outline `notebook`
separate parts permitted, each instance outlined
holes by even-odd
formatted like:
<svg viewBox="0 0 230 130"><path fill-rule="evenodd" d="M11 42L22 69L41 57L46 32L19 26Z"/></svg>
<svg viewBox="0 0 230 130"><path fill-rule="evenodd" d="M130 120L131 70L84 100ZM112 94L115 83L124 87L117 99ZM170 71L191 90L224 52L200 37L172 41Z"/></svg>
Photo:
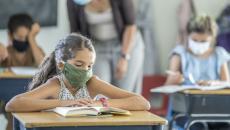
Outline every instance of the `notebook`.
<svg viewBox="0 0 230 130"><path fill-rule="evenodd" d="M46 111L52 111L56 113L65 117L69 117L82 116L93 116L106 115L110 114L108 115L131 115L131 114L128 110L118 109L120 108L108 107L56 107L56 108L48 110Z"/></svg>
<svg viewBox="0 0 230 130"><path fill-rule="evenodd" d="M206 86L192 85L181 85L183 86L175 85L163 86L151 89L151 92L156 93L168 93L168 94L177 92L185 90L193 89L204 90L204 91L207 90L218 90L228 88L230 88L230 84L229 82L219 81L215 81L217 82L213 82L210 86Z"/></svg>

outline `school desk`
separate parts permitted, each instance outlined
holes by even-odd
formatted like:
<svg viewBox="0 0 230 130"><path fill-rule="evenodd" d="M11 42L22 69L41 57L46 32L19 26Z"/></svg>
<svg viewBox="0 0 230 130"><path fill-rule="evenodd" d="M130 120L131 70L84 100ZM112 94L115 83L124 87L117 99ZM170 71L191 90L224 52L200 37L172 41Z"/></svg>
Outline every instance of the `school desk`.
<svg viewBox="0 0 230 130"><path fill-rule="evenodd" d="M22 93L26 91L26 88L28 84L31 80L32 76L22 75L16 75L13 73L8 71L6 72L0 73L0 100L6 101L6 102L8 101L14 96L20 93Z"/></svg>
<svg viewBox="0 0 230 130"><path fill-rule="evenodd" d="M188 120L185 127L187 130L193 124L197 122L230 122L230 89L224 89L220 90L210 90L206 91L200 90L187 90L180 92L175 93L171 96L173 96L172 100L172 110L178 113L179 112L176 117L178 117L186 115L188 118Z"/></svg>
<svg viewBox="0 0 230 130"><path fill-rule="evenodd" d="M122 116L100 117L70 117L66 118L57 114L53 112L42 112L22 113L13 113L14 119L14 130L163 130L163 126L167 124L167 121L164 119L149 112L145 111L131 111L132 115L128 116Z"/></svg>

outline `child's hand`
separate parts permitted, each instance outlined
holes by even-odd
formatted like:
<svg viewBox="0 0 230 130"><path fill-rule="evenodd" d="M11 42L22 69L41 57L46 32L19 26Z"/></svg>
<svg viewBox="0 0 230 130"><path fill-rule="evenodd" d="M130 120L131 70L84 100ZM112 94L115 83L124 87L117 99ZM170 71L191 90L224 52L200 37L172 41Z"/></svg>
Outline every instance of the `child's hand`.
<svg viewBox="0 0 230 130"><path fill-rule="evenodd" d="M4 61L8 56L8 52L6 48L2 45L0 43L0 62Z"/></svg>
<svg viewBox="0 0 230 130"><path fill-rule="evenodd" d="M120 79L119 80L123 78L125 75L127 71L128 67L128 61L126 59L122 58L120 58L117 64L116 69L115 75L116 79Z"/></svg>
<svg viewBox="0 0 230 130"><path fill-rule="evenodd" d="M197 82L199 84L197 85L204 86L217 86L224 85L222 84L226 82L221 81L223 82L216 80L201 80Z"/></svg>
<svg viewBox="0 0 230 130"><path fill-rule="evenodd" d="M170 78L167 80L170 80L170 84L181 84L184 80L184 78L182 74L178 71L169 71L171 70L165 72L168 74L168 78Z"/></svg>
<svg viewBox="0 0 230 130"><path fill-rule="evenodd" d="M87 106L96 107L103 107L102 103L99 101L93 101L93 103Z"/></svg>
<svg viewBox="0 0 230 130"><path fill-rule="evenodd" d="M93 102L93 100L91 99L86 98L82 98L82 99L71 100L67 100L62 102L61 105L61 106L65 107L63 106L79 106L77 107L84 106L88 106L92 104Z"/></svg>
<svg viewBox="0 0 230 130"><path fill-rule="evenodd" d="M201 80L196 83L200 86L209 86L210 85L209 81L203 80Z"/></svg>
<svg viewBox="0 0 230 130"><path fill-rule="evenodd" d="M34 23L31 28L31 29L29 33L29 37L33 37L33 38L39 33L40 29L40 25L38 23Z"/></svg>

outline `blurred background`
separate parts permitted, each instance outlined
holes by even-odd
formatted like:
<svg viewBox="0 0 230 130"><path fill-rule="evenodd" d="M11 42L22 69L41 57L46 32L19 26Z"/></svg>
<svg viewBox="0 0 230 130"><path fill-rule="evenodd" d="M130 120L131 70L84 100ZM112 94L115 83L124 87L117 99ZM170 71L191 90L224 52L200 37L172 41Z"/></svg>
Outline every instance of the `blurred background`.
<svg viewBox="0 0 230 130"><path fill-rule="evenodd" d="M145 46L144 76L143 77L144 80L143 85L149 87L162 85L166 79L160 77L163 76L164 78L169 62L169 55L171 51L175 46L178 42L179 25L180 25L179 9L183 3L190 1L191 0L133 0L135 6L136 12L137 24L140 29L147 36L144 36ZM26 12L30 14L35 20L39 22L41 26L41 30L36 39L38 44L44 51L46 55L49 55L54 48L56 44L59 39L65 36L70 33L70 28L68 16L67 11L66 0L19 0L0 0L0 42L7 46L8 41L8 37L7 33L6 24L10 15L21 12ZM197 14L204 13L210 15L213 19L217 19L220 15L223 10L230 4L230 0L193 0L195 10ZM1 113L0 116L0 130L4 130L7 121ZM142 93L146 97L148 97L149 88L144 88ZM148 79L148 77L155 77L155 81L154 84L152 78ZM186 4L182 8L186 11Z"/></svg>

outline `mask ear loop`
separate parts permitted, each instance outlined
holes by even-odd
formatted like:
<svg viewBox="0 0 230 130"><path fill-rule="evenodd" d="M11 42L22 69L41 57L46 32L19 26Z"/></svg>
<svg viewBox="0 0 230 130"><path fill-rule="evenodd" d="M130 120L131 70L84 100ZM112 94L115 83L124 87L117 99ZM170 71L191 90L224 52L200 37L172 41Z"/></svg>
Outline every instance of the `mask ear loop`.
<svg viewBox="0 0 230 130"><path fill-rule="evenodd" d="M57 73L58 75L62 74L63 68L64 70L65 64L67 62L61 61L60 61L57 65Z"/></svg>

